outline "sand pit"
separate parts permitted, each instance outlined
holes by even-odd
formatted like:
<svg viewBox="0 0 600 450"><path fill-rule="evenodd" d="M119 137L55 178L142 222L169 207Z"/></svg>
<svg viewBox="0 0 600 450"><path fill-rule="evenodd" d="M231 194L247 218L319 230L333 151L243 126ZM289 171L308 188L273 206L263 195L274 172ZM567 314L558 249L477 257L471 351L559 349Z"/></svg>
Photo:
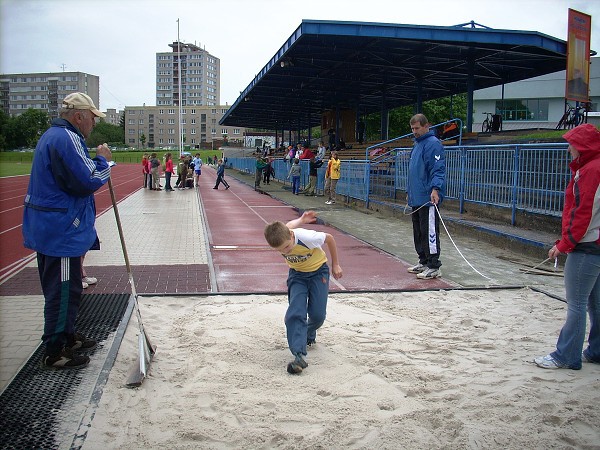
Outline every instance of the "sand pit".
<svg viewBox="0 0 600 450"><path fill-rule="evenodd" d="M195 449L200 448L563 448L600 448L600 365L584 364L582 371L538 369L531 360L552 350L564 319L566 304L541 294L525 289L330 295L328 317L306 359L310 366L300 375L289 375L284 368L291 357L287 347L283 320L287 301L286 296L217 296L184 298L166 297L140 298L141 309L147 331L158 348L149 376L138 390L123 387L135 356L137 324L133 318L84 443L84 449L131 448Z"/></svg>

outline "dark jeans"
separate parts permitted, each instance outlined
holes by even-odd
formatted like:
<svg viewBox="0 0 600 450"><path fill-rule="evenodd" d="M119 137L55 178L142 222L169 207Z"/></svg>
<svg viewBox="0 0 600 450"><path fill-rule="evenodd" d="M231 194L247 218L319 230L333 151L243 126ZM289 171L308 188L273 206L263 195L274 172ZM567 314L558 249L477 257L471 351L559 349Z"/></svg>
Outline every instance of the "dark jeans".
<svg viewBox="0 0 600 450"><path fill-rule="evenodd" d="M171 172L165 172L165 190L172 190L171 184L171 180L172 174Z"/></svg>

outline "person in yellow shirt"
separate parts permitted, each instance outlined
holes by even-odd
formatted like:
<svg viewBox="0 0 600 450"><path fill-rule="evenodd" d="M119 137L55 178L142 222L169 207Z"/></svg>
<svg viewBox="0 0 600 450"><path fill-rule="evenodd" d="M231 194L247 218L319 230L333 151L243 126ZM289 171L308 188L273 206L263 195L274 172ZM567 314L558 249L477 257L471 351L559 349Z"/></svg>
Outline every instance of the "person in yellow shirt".
<svg viewBox="0 0 600 450"><path fill-rule="evenodd" d="M324 243L327 247L331 258L331 270L334 278L339 279L343 273L338 261L337 247L333 236L328 233L301 228L300 225L316 222L316 215L315 211L305 211L301 217L285 223L278 221L265 225L264 236L270 246L281 253L289 267L287 283L288 289L288 307L285 317L285 321L288 344L290 350L295 359L286 366L289 374L300 374L308 365L304 358L307 354L307 347L316 343L316 331L325 322L330 273L325 251L321 248Z"/></svg>
<svg viewBox="0 0 600 450"><path fill-rule="evenodd" d="M324 186L325 195L329 198L325 203L329 205L336 203L336 192L335 192L337 183L341 176L341 161L338 157L337 151L333 151L329 160L327 167L325 178L325 188Z"/></svg>

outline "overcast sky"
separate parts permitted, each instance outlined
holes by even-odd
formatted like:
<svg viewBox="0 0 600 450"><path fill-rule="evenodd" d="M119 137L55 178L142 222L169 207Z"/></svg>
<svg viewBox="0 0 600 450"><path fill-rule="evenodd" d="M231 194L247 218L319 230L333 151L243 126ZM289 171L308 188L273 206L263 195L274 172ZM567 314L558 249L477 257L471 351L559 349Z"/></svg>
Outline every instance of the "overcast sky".
<svg viewBox="0 0 600 450"><path fill-rule="evenodd" d="M300 24L302 19L354 21L449 26L473 21L492 28L516 30L538 31L563 40L567 40L567 15L570 8L592 15L592 49L600 52L600 0L299 0L0 0L0 73L59 72L63 70L89 73L100 77L100 109L114 108L121 109L127 106L155 105L155 53L172 51L167 45L177 40L179 18L179 36L182 42L196 43L221 60L221 103L231 105Z"/></svg>

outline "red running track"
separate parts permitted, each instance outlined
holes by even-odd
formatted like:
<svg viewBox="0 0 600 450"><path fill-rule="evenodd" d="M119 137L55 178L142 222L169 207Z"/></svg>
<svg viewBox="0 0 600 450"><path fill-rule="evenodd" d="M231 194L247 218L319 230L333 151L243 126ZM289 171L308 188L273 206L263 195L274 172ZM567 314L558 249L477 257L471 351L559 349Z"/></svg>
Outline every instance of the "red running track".
<svg viewBox="0 0 600 450"><path fill-rule="evenodd" d="M221 184L219 190L214 190L215 172L213 168L205 167L200 178L200 192L206 223L211 258L216 280L216 291L221 292L263 293L272 292L287 292L286 284L288 269L283 257L269 247L264 238L263 231L265 224L278 220L284 223L298 217L297 209L269 196L256 191L251 187L231 177L226 177L231 189L225 190ZM424 282L407 272L407 263L340 230L325 224L311 224L306 227L332 234L336 241L343 277L339 280L330 277L330 291L369 291L439 289L450 287L449 283L441 279L428 280Z"/></svg>
<svg viewBox="0 0 600 450"><path fill-rule="evenodd" d="M35 252L23 247L22 227L23 203L29 181L29 175L0 178L0 283L23 268L35 257ZM142 178L140 164L120 164L113 167L111 176L117 202L121 201L142 187ZM95 193L97 216L112 208L112 203L107 183Z"/></svg>

